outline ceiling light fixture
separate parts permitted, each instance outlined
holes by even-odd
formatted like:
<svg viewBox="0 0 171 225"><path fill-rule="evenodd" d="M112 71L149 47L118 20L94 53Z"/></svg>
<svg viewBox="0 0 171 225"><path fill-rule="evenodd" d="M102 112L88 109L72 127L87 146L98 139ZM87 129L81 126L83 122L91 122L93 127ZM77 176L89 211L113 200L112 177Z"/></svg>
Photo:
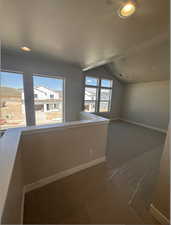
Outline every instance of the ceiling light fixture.
<svg viewBox="0 0 171 225"><path fill-rule="evenodd" d="M135 0L129 0L123 4L120 8L118 12L119 16L122 18L126 18L134 14L136 10L136 5Z"/></svg>
<svg viewBox="0 0 171 225"><path fill-rule="evenodd" d="M20 48L22 49L21 50L28 52L30 52L32 50L28 47L24 46Z"/></svg>

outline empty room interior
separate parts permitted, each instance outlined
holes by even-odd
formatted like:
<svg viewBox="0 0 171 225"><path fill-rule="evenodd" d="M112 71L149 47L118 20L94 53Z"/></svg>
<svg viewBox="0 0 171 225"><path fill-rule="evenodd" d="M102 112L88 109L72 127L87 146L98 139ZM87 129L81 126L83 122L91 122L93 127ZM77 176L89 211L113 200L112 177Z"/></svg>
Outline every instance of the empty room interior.
<svg viewBox="0 0 171 225"><path fill-rule="evenodd" d="M170 224L170 199L169 114L170 64L170 0L23 0L0 0L0 46L1 50L0 91L0 224Z"/></svg>

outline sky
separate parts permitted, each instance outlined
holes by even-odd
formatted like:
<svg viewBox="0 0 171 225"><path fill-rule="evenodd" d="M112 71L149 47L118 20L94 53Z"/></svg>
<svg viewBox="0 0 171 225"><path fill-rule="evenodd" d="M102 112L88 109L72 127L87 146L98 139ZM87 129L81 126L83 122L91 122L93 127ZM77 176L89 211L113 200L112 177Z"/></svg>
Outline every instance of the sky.
<svg viewBox="0 0 171 225"><path fill-rule="evenodd" d="M23 88L23 81L22 76L24 75L20 74L7 72L1 72L0 75L0 86L21 89ZM34 76L33 77L34 86L43 86L53 90L62 90L63 88L63 80L61 79L52 78L48 77ZM98 83L98 79L91 77L86 77L86 84L88 85L92 85L96 86ZM111 85L111 81L109 80L105 80L105 79L101 81L101 85L104 87L110 87Z"/></svg>
<svg viewBox="0 0 171 225"><path fill-rule="evenodd" d="M61 79L51 78L47 77L33 76L34 87L35 86L41 86L46 87L53 90L62 90L63 86L63 80Z"/></svg>
<svg viewBox="0 0 171 225"><path fill-rule="evenodd" d="M86 84L88 85L97 86L98 84L98 79L96 78L90 77L86 77ZM111 87L112 84L110 80L102 79L101 82L101 86L106 87Z"/></svg>
<svg viewBox="0 0 171 225"><path fill-rule="evenodd" d="M22 74L17 74L5 72L1 72L0 75L0 85L4 87L20 88L23 88Z"/></svg>
<svg viewBox="0 0 171 225"><path fill-rule="evenodd" d="M0 86L5 87L17 88L18 89L23 88L23 83L22 74L13 73L5 72L1 72L0 77ZM63 86L63 80L61 79L51 78L47 77L33 76L34 87L35 86L43 86L53 90L62 90Z"/></svg>

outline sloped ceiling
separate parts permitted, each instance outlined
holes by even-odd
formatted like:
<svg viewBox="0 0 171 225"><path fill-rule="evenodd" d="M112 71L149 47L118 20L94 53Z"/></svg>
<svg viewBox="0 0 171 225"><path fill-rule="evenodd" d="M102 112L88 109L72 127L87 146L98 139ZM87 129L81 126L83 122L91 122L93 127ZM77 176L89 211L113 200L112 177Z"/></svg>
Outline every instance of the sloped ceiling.
<svg viewBox="0 0 171 225"><path fill-rule="evenodd" d="M145 44L143 48L140 47L133 51L128 52L117 58L117 57L110 63L108 65L112 72L119 79L123 81L130 82L143 82L156 81L169 80L170 72L170 56L169 58L170 50L169 40L165 39L164 39L156 43L150 43L150 45L145 46Z"/></svg>
<svg viewBox="0 0 171 225"><path fill-rule="evenodd" d="M31 55L45 55L52 58L75 64L83 68L92 68L104 64L108 64L113 74L124 81L133 82L169 79L168 67L169 55L169 37L168 33L169 27L169 0L137 0L138 6L136 13L131 17L127 19L122 19L117 15L117 11L121 4L122 0L26 0L0 0L0 37L2 41L2 48L11 51L21 54L28 54L20 51L20 47L24 45L28 46L32 48ZM123 75L121 79L119 74Z"/></svg>

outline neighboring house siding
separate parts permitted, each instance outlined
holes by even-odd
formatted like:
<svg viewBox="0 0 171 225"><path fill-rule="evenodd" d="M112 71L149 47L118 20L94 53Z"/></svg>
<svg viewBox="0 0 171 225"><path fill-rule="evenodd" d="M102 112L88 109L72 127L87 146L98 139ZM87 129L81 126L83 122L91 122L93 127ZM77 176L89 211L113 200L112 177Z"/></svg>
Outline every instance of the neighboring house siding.
<svg viewBox="0 0 171 225"><path fill-rule="evenodd" d="M36 87L34 90L34 94L36 94L39 96L36 98L41 99L59 99L59 93L56 92L43 87Z"/></svg>
<svg viewBox="0 0 171 225"><path fill-rule="evenodd" d="M35 105L35 109L38 111L50 112L55 111L61 111L62 109L62 101L63 103L62 95L62 91L54 91L44 87L39 86L41 87L35 87L34 90ZM22 94L22 100L24 100L24 91ZM24 109L24 104L23 106L23 111Z"/></svg>

